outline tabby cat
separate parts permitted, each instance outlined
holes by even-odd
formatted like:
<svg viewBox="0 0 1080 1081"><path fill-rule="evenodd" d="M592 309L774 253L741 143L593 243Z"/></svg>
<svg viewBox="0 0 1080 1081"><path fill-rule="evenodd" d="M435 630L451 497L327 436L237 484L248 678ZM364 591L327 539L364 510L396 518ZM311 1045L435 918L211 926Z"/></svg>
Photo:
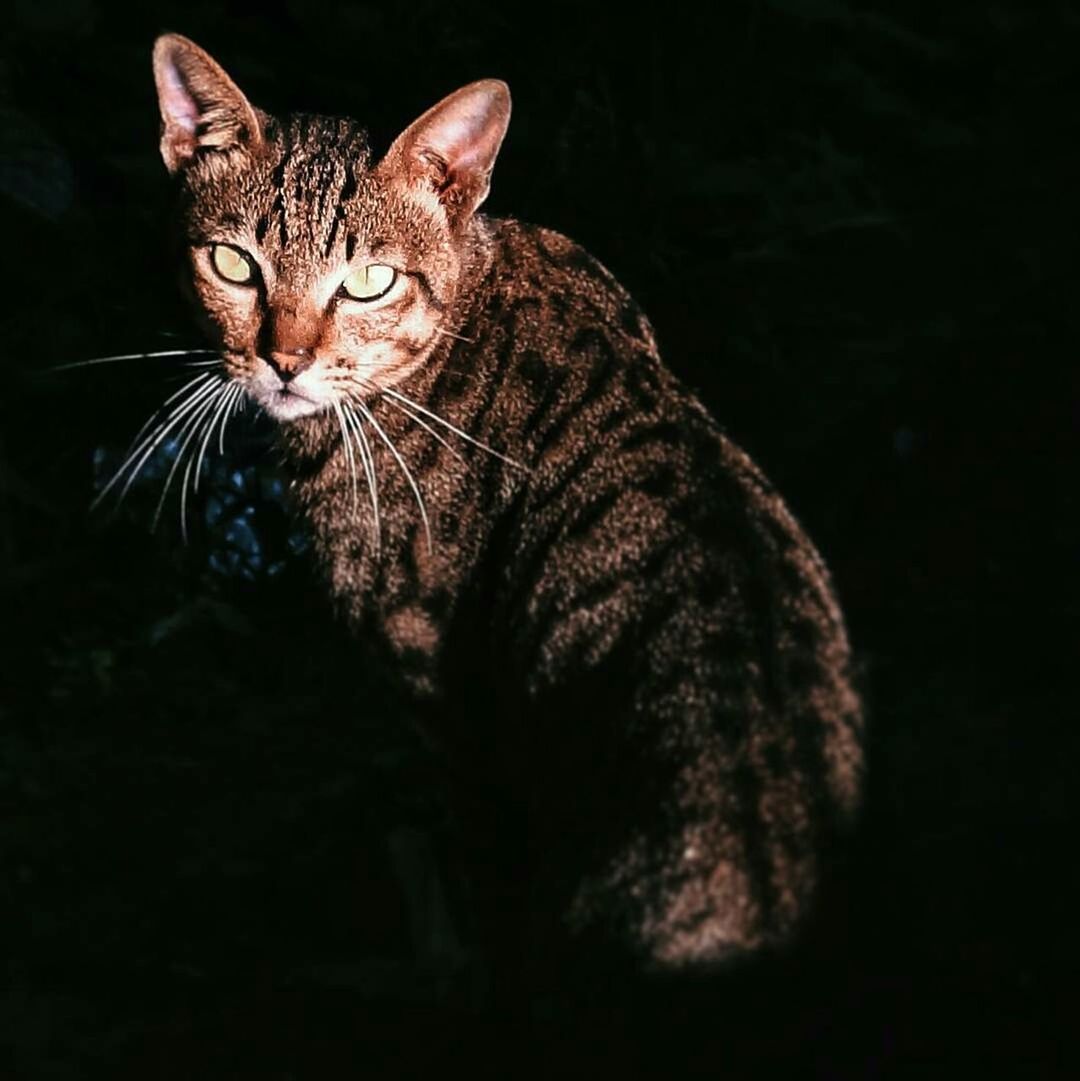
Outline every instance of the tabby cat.
<svg viewBox="0 0 1080 1081"><path fill-rule="evenodd" d="M244 395L274 419L295 495L332 597L372 660L397 671L452 772L463 844L476 876L477 932L494 954L534 968L605 955L649 971L707 967L787 940L809 908L824 866L857 805L862 765L860 704L850 682L846 634L823 562L766 478L661 362L650 323L611 274L571 240L547 229L478 214L511 111L506 84L486 79L458 89L411 124L380 158L353 121L298 114L275 118L253 107L212 57L183 37L166 34L153 49L162 124L161 153L176 185L186 280L220 359L172 410L174 432L204 443L231 403Z"/></svg>

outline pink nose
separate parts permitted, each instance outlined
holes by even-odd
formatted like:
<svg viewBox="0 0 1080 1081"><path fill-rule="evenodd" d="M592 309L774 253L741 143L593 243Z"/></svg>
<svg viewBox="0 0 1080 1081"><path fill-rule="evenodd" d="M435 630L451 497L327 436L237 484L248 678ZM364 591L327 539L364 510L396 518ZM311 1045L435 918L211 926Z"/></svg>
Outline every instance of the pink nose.
<svg viewBox="0 0 1080 1081"><path fill-rule="evenodd" d="M267 362L283 382L289 382L313 363L315 358L313 350L301 347L285 351L279 350L271 351L266 358Z"/></svg>

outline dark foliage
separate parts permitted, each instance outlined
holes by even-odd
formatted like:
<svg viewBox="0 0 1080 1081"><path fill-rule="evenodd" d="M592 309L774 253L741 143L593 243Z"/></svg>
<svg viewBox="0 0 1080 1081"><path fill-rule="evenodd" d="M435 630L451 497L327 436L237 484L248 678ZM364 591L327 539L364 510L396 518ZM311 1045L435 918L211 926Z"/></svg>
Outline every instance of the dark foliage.
<svg viewBox="0 0 1080 1081"><path fill-rule="evenodd" d="M584 243L630 287L654 320L667 359L773 476L832 563L863 671L873 724L867 816L830 951L754 977L729 1009L753 1062L799 1047L800 1070L826 1077L896 1077L987 1057L1046 1073L1063 1062L1069 999L1063 990L1079 962L1072 771L1080 750L1069 684L1078 649L1076 270L1080 4L935 4L898 0L743 0L700 11L429 3L156 4L136 14L92 0L13 0L0 62L0 226L5 239L4 388L0 398L0 972L0 1078L377 1076L451 1054L471 1033L462 985L439 966L460 950L430 885L466 904L448 848L437 760L390 703L382 674L363 671L308 572L255 426L237 424L201 487L185 544L173 496L154 535L148 532L168 458L157 460L116 513L87 513L103 471L184 369L166 358L49 373L48 366L103 355L201 345L178 298L164 243L167 203L148 56L156 32L177 29L211 49L259 105L351 114L368 121L379 145L450 88L488 74L510 81L516 110L488 209L555 226ZM660 1076L724 1076L724 1063L684 1061L676 1020ZM483 1072L522 1077L536 1060L503 1060L490 1045Z"/></svg>

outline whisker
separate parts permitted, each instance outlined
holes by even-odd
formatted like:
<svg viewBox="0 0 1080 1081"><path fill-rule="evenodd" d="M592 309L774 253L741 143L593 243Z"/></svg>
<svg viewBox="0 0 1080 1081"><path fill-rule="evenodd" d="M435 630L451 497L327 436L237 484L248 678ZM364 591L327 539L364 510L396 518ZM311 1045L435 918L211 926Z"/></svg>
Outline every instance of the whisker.
<svg viewBox="0 0 1080 1081"><path fill-rule="evenodd" d="M212 437L214 427L218 420L223 417L228 406L235 396L234 392L239 389L237 384L229 384L221 395L217 410L212 416L205 432L195 464L193 492L197 494L203 460L209 443Z"/></svg>
<svg viewBox="0 0 1080 1081"><path fill-rule="evenodd" d="M192 467L192 458L189 457L181 482L180 519L182 541L186 545L188 542L188 535L186 525L186 509L188 485ZM196 473L196 484L198 478Z"/></svg>
<svg viewBox="0 0 1080 1081"><path fill-rule="evenodd" d="M180 350L170 350L142 353L136 353L94 358L52 366L44 370L55 372L128 360L181 356L219 354L220 350L208 349L182 349ZM216 363L216 360L202 363L210 364Z"/></svg>
<svg viewBox="0 0 1080 1081"><path fill-rule="evenodd" d="M393 400L388 400L388 404L401 412L425 430L444 447L468 469L469 463L450 443L420 417L415 414L407 407Z"/></svg>
<svg viewBox="0 0 1080 1081"><path fill-rule="evenodd" d="M224 438L226 426L243 391L239 384L233 384L223 393L220 407L207 426L205 436L199 452L199 460L195 466L193 494L197 492L201 473L202 459L212 435L214 426L220 419L218 441L219 455L224 453ZM190 456L187 463L181 485L181 505L180 509L181 531L185 544L187 543L186 514L188 483L192 468L194 456Z"/></svg>
<svg viewBox="0 0 1080 1081"><path fill-rule="evenodd" d="M202 402L181 428L177 435L182 441L172 465L168 473L156 506L150 530L156 530L169 488L189 445L200 429L201 423L212 410L225 390L222 386L217 386L206 401ZM186 512L186 503L182 495L181 505L182 515ZM182 517L182 532L186 535L186 524Z"/></svg>
<svg viewBox="0 0 1080 1081"><path fill-rule="evenodd" d="M392 389L385 389L381 391L382 397L389 397L397 400L411 407L437 423L442 425L463 439L515 468L528 472L531 471L527 467L471 436L442 417L409 398Z"/></svg>
<svg viewBox="0 0 1080 1081"><path fill-rule="evenodd" d="M118 504L122 502L133 481L154 450L164 439L172 428L187 414L193 409L221 382L220 377L210 376L210 381L197 388L183 401L131 452L106 485L90 505L92 509L99 505L128 469L137 456L142 456L132 470L118 500ZM198 380L206 379L205 375Z"/></svg>
<svg viewBox="0 0 1080 1081"><path fill-rule="evenodd" d="M411 471L394 444L370 411L359 398L354 398L354 404L361 414L371 425L390 451L406 479L412 490L418 506L423 524L429 553L433 551L430 526L426 509L421 492Z"/></svg>
<svg viewBox="0 0 1080 1081"><path fill-rule="evenodd" d="M358 503L358 483L352 442L340 404L337 399L332 399L331 403L341 431L344 452L352 483L352 511L355 516Z"/></svg>
<svg viewBox="0 0 1080 1081"><path fill-rule="evenodd" d="M436 327L435 332L444 336L447 336L468 343L474 344L476 340L475 338L467 337L444 329L440 327Z"/></svg>
<svg viewBox="0 0 1080 1081"><path fill-rule="evenodd" d="M202 460L213 432L214 425L220 420L218 445L219 453L224 454L223 442L225 426L232 408L236 402L238 395L242 393L242 388L237 384L232 384L226 388L221 397L221 404L207 426L194 472L193 494L197 492L201 473ZM180 512L182 537L186 545L188 538L186 524L186 511L188 484L191 473L194 456L190 456L181 483L181 501Z"/></svg>
<svg viewBox="0 0 1080 1081"><path fill-rule="evenodd" d="M368 486L374 521L373 530L373 550L377 555L381 546L381 521L378 496L378 487L374 464L374 457L362 426L362 422L357 418L350 402L342 401L343 412L356 436L356 445L360 454Z"/></svg>
<svg viewBox="0 0 1080 1081"><path fill-rule="evenodd" d="M226 388L219 385L188 419L178 433L177 438L182 440L161 492L152 521L151 530L156 530L169 489L186 451L193 438L196 438L202 422L213 410L222 395L226 392ZM186 525L183 516L186 511L186 502L183 491L181 495L182 529L186 540Z"/></svg>
<svg viewBox="0 0 1080 1081"><path fill-rule="evenodd" d="M175 400L182 395L185 390L201 382L205 382L219 377L214 373L208 372L204 372L197 375L190 380L182 387L164 400L158 410L159 413Z"/></svg>
<svg viewBox="0 0 1080 1081"><path fill-rule="evenodd" d="M231 405L223 418L219 429L218 448L219 455L224 455L224 444L225 430L228 423L231 418L242 410L244 398L244 389L237 383L235 387L236 392L233 396Z"/></svg>
<svg viewBox="0 0 1080 1081"><path fill-rule="evenodd" d="M200 383L204 383L209 379L214 378L213 373L201 373L187 382L178 390L167 398L155 411L142 426L131 441L125 453L129 453L145 433L161 415L168 405L190 388Z"/></svg>

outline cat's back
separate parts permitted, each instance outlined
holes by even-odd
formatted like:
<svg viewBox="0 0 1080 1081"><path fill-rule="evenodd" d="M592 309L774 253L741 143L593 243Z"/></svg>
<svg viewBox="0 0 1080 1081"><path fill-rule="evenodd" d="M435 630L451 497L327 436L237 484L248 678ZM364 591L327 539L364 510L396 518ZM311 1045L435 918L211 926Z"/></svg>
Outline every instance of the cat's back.
<svg viewBox="0 0 1080 1081"><path fill-rule="evenodd" d="M598 260L568 237L546 228L504 220L492 223L495 248L493 297L486 304L488 348L497 341L501 414L498 427L531 470L521 513L522 532L549 546L557 539L576 541L579 558L566 561L571 570L606 555L628 571L639 559L638 573L648 577L670 554L685 584L703 589L716 579L744 573L757 580L761 600L771 596L777 614L800 610L818 624L821 636L846 644L841 616L824 563L778 492L748 455L728 437L703 404L663 363L651 324L630 294ZM640 542L610 529L626 529L631 519L642 527ZM822 660L823 666L836 668L839 655Z"/></svg>
<svg viewBox="0 0 1080 1081"><path fill-rule="evenodd" d="M610 587L634 576L653 598L680 585L683 605L721 605L725 591L742 606L759 608L757 648L788 648L797 641L816 650L813 667L819 675L847 674L849 655L843 620L824 561L771 482L663 362L650 323L630 294L598 260L574 241L551 229L504 220L492 223L495 253L492 297L486 302L487 346L498 353L499 422L493 429L531 469L517 515L521 548L536 547L542 570L557 573L565 611L581 605L573 584L588 580L596 597L598 568L607 567ZM518 587L543 592L543 580L515 574ZM803 684L787 681L784 690L794 694ZM798 633L784 634L789 624L806 624Z"/></svg>
<svg viewBox="0 0 1080 1081"><path fill-rule="evenodd" d="M821 856L856 805L861 768L859 703L850 683L848 642L827 571L817 551L762 473L661 361L651 328L634 301L603 266L572 241L552 231L513 222L491 222L492 270L482 316L467 330L491 356L492 385L501 389L483 418L486 439L505 438L532 470L499 541L500 590L493 618L505 685L525 692L527 748L519 757L535 780L559 786L560 798L539 816L534 851L554 869L546 879L579 928L624 942L663 965L717 958L784 938L801 917L822 869Z"/></svg>
<svg viewBox="0 0 1080 1081"><path fill-rule="evenodd" d="M575 464L581 467L583 452L595 463L619 446L621 438L636 432L638 444L653 442L646 434L650 426L665 421L686 426L686 437L715 428L710 418L662 364L652 326L636 302L604 265L573 240L553 230L509 219L486 220L491 266L483 298L466 336L492 360L479 366L479 373L500 390L490 431L533 471L531 488L535 494ZM680 452L682 440L672 440L668 432L667 451ZM716 443L708 433L704 442Z"/></svg>

